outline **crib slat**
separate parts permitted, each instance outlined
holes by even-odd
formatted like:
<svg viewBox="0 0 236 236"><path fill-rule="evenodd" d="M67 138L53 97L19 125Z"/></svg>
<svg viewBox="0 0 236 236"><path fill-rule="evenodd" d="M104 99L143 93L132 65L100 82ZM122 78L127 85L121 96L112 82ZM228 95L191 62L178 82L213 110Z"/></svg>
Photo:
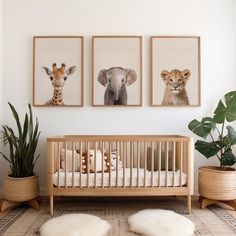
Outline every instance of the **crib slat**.
<svg viewBox="0 0 236 236"><path fill-rule="evenodd" d="M90 144L91 143L87 142L87 188L91 187L90 186L89 181L89 179L90 175L89 177L90 171Z"/></svg>
<svg viewBox="0 0 236 236"><path fill-rule="evenodd" d="M55 168L55 142L47 142L47 175L47 191L51 199L53 192L52 194L52 190L54 186L54 175L56 171Z"/></svg>
<svg viewBox="0 0 236 236"><path fill-rule="evenodd" d="M121 163L121 168L123 168L123 164L122 166L123 162L123 154L122 149L123 151L122 147L123 149L123 142L120 141L119 144L120 142L119 149L119 158L121 159L119 159ZM120 185L119 187L121 187ZM120 172L121 174L121 171Z"/></svg>
<svg viewBox="0 0 236 236"><path fill-rule="evenodd" d="M97 188L97 180L96 182L97 176L97 142L95 142L94 145L94 187Z"/></svg>
<svg viewBox="0 0 236 236"><path fill-rule="evenodd" d="M65 171L64 169L65 174L64 183L66 189L67 187L67 150L66 152L67 148L67 142L64 142L64 158L65 156L64 161L64 165Z"/></svg>
<svg viewBox="0 0 236 236"><path fill-rule="evenodd" d="M109 172L109 188L111 188L111 172L112 164L111 151L111 147L112 149L111 145L112 145L110 141L109 143L109 161L110 165Z"/></svg>
<svg viewBox="0 0 236 236"><path fill-rule="evenodd" d="M183 164L183 143L181 140L180 145L180 186L182 189L182 178Z"/></svg>
<svg viewBox="0 0 236 236"><path fill-rule="evenodd" d="M102 148L100 145L100 149L102 149L102 159L101 160L102 164L101 162L102 166L102 178L101 176L102 180L101 178L102 182L102 188L104 188L104 167L105 155L104 146L104 142L102 142Z"/></svg>
<svg viewBox="0 0 236 236"><path fill-rule="evenodd" d="M126 157L128 157L128 145L127 144L129 143L125 142L126 144L127 149L125 150L127 150ZM128 169L128 158L126 158L126 166Z"/></svg>
<svg viewBox="0 0 236 236"><path fill-rule="evenodd" d="M170 142L166 141L165 146L165 186L168 187L168 164L169 152L168 154L169 150L169 143Z"/></svg>
<svg viewBox="0 0 236 236"><path fill-rule="evenodd" d="M58 158L57 166L58 172L58 188L60 188L60 165L61 161L60 148L60 142L58 142L58 150L57 151L58 155L57 159Z"/></svg>
<svg viewBox="0 0 236 236"><path fill-rule="evenodd" d="M144 145L144 188L146 188L146 176L147 162L147 143L145 140Z"/></svg>
<svg viewBox="0 0 236 236"><path fill-rule="evenodd" d="M162 147L162 143L160 142L158 142L158 187L161 187L161 167L162 169L161 162L161 157Z"/></svg>
<svg viewBox="0 0 236 236"><path fill-rule="evenodd" d="M74 180L75 166L75 142L72 142L72 187L74 187L75 183L74 185Z"/></svg>
<svg viewBox="0 0 236 236"><path fill-rule="evenodd" d="M138 158L137 165L137 187L139 187L139 183L140 169L140 142L138 142L137 151L137 160Z"/></svg>
<svg viewBox="0 0 236 236"><path fill-rule="evenodd" d="M153 187L153 179L154 165L154 142L151 142L151 187Z"/></svg>
<svg viewBox="0 0 236 236"><path fill-rule="evenodd" d="M51 152L52 156L52 160L49 159L48 161L49 163L49 168L51 164L51 166L50 173L51 171L50 176L50 181L49 185L50 183L50 189L53 185L53 176L55 172L55 167L56 169L55 164L55 143L53 142L51 143L50 144L52 150L52 154Z"/></svg>
<svg viewBox="0 0 236 236"><path fill-rule="evenodd" d="M175 140L172 145L172 159L173 157L172 162L172 176L173 174L172 178L173 176L172 183L172 187L176 188L175 187L175 165L176 153L176 149Z"/></svg>
<svg viewBox="0 0 236 236"><path fill-rule="evenodd" d="M81 141L80 142L79 146L80 154L80 188L84 187L82 185L82 180L83 166L84 163L82 162L83 152L83 145Z"/></svg>
<svg viewBox="0 0 236 236"><path fill-rule="evenodd" d="M119 142L116 142L116 186L118 189L118 180L119 176L118 171L118 167L119 153Z"/></svg>
<svg viewBox="0 0 236 236"><path fill-rule="evenodd" d="M122 163L123 163L123 159L122 150L122 142L118 142L120 143L119 148L119 152L120 156L119 154L119 159L121 162Z"/></svg>
<svg viewBox="0 0 236 236"><path fill-rule="evenodd" d="M133 154L134 150L133 151L134 147L134 143L132 142L130 142L130 151L131 153L130 158L131 156L130 163L130 188L134 187L133 186L133 161L134 155L133 157L134 152Z"/></svg>
<svg viewBox="0 0 236 236"><path fill-rule="evenodd" d="M127 142L123 143L123 150L124 148L123 153L123 161L124 159L123 164L123 188L127 187L126 186L126 180L125 182L126 178L126 174L125 171L127 164L126 165L127 161L126 163L127 159Z"/></svg>

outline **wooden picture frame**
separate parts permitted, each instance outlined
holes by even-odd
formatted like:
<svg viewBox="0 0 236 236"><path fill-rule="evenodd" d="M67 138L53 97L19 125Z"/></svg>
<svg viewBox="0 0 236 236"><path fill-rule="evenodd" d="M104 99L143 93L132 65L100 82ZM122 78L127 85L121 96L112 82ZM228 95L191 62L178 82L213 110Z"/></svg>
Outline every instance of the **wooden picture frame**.
<svg viewBox="0 0 236 236"><path fill-rule="evenodd" d="M150 40L151 42L151 106L178 107L195 107L200 106L201 102L200 83L200 36L151 36Z"/></svg>
<svg viewBox="0 0 236 236"><path fill-rule="evenodd" d="M93 36L92 39L92 106L108 106L113 107L142 106L142 36Z"/></svg>
<svg viewBox="0 0 236 236"><path fill-rule="evenodd" d="M83 54L84 46L84 40L82 36L34 36L33 39L33 106L54 107L82 107L83 105L84 64Z"/></svg>

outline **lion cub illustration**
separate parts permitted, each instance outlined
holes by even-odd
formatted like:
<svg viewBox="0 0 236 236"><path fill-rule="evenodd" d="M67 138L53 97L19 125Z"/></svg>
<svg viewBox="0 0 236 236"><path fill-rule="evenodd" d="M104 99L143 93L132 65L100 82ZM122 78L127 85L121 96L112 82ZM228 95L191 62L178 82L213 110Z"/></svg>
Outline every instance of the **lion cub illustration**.
<svg viewBox="0 0 236 236"><path fill-rule="evenodd" d="M185 88L187 81L189 78L191 74L189 70L187 69L181 71L177 69L174 69L170 72L166 70L161 71L161 77L166 85L166 88L164 93L164 97L162 103L162 105L189 105L189 103L187 93Z"/></svg>

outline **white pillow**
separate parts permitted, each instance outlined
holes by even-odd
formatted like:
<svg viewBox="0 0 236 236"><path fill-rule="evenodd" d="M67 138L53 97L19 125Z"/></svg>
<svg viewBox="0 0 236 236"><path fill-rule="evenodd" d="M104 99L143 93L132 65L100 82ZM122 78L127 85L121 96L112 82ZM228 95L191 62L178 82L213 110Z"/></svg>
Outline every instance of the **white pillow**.
<svg viewBox="0 0 236 236"><path fill-rule="evenodd" d="M103 157L102 158L102 154L101 150L96 150L96 170L97 172L102 171L102 162L103 164L104 171L107 167L106 166L106 163ZM89 150L90 167L90 171L95 171L95 151L93 150Z"/></svg>
<svg viewBox="0 0 236 236"><path fill-rule="evenodd" d="M117 161L116 162L117 156L117 151L115 150L113 150L110 155L111 169L113 171L117 170L116 169L116 165ZM118 154L118 170L121 170L123 167L122 160L121 162L120 157Z"/></svg>
<svg viewBox="0 0 236 236"><path fill-rule="evenodd" d="M65 170L65 153L66 154L67 158L66 162L67 166L67 171L72 171L73 169L73 155L72 150L68 150L67 148L66 153L64 148L61 148L60 152L61 162L61 166L63 170ZM75 151L74 152L74 171L79 171L80 169L80 154Z"/></svg>

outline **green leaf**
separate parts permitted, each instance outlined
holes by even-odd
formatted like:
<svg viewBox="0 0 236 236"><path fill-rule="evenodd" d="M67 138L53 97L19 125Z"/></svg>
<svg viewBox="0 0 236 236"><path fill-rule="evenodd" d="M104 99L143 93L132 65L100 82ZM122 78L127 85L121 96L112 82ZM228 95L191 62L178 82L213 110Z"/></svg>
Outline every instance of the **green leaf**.
<svg viewBox="0 0 236 236"><path fill-rule="evenodd" d="M236 120L236 91L232 91L226 94L225 93L224 99L219 101L217 107L214 112L214 117L213 117L217 124L218 123L224 123L226 119L229 122Z"/></svg>
<svg viewBox="0 0 236 236"><path fill-rule="evenodd" d="M29 112L29 128L28 126L29 130L29 140L33 139L32 138L33 132L33 118L31 106L32 105L28 104Z"/></svg>
<svg viewBox="0 0 236 236"><path fill-rule="evenodd" d="M231 149L229 149L225 151L222 156L221 161L221 165L226 166L231 166L235 164L236 162L236 158L234 154L233 154Z"/></svg>
<svg viewBox="0 0 236 236"><path fill-rule="evenodd" d="M226 93L224 97L225 101L227 107L231 107L233 106L235 107L236 92L236 91L230 91L232 92L228 92L227 95Z"/></svg>
<svg viewBox="0 0 236 236"><path fill-rule="evenodd" d="M217 154L220 150L221 149L217 143L218 142L207 142L199 140L195 143L195 149L197 150L207 158L209 158Z"/></svg>
<svg viewBox="0 0 236 236"><path fill-rule="evenodd" d="M217 124L218 123L223 123L225 120L227 110L222 101L220 100L215 111L214 112L214 117L213 117Z"/></svg>
<svg viewBox="0 0 236 236"><path fill-rule="evenodd" d="M17 126L19 134L19 138L22 139L22 130L18 114L15 109L13 105L9 102L8 103L9 105L13 115L17 124Z"/></svg>
<svg viewBox="0 0 236 236"><path fill-rule="evenodd" d="M231 146L231 138L230 140L228 133L227 135L223 137L222 142L221 141L219 145L223 148L223 147L227 147Z"/></svg>
<svg viewBox="0 0 236 236"><path fill-rule="evenodd" d="M210 134L212 130L214 130L216 125L214 119L213 119L210 117L204 117L199 123L199 121L195 119L190 122L188 126L189 129L195 134L201 137L206 139L206 137Z"/></svg>
<svg viewBox="0 0 236 236"><path fill-rule="evenodd" d="M21 177L27 177L33 175L33 170L36 162L39 156L35 156L35 153L40 133L38 129L39 125L37 117L36 119L36 123L34 126L32 110L30 104L28 105L29 109L29 112L25 114L24 122L22 127L20 121L18 114L13 106L9 103L13 116L17 124L18 134L15 133L13 129L8 126L7 125L3 126L3 130L1 132L1 139L4 144L9 146L9 155L7 156L0 152L2 154L3 158L7 160L10 164L11 176L16 178Z"/></svg>
<svg viewBox="0 0 236 236"><path fill-rule="evenodd" d="M228 136L230 141L230 145L235 145L236 143L236 132L232 126L227 126L226 128L228 131Z"/></svg>
<svg viewBox="0 0 236 236"><path fill-rule="evenodd" d="M23 129L23 139L27 139L26 138L28 130L28 114L25 114L25 117Z"/></svg>

